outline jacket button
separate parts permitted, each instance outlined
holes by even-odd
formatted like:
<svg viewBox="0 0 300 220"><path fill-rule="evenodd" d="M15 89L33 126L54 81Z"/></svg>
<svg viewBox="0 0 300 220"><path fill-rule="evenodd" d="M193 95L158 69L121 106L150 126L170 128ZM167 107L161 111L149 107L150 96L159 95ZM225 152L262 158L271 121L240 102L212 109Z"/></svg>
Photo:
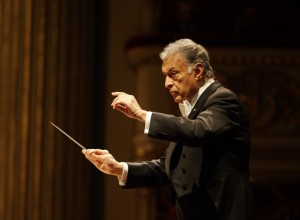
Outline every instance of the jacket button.
<svg viewBox="0 0 300 220"><path fill-rule="evenodd" d="M182 173L185 174L186 172L186 170L184 169L182 169Z"/></svg>
<svg viewBox="0 0 300 220"><path fill-rule="evenodd" d="M186 185L182 185L182 190L185 191L186 191Z"/></svg>

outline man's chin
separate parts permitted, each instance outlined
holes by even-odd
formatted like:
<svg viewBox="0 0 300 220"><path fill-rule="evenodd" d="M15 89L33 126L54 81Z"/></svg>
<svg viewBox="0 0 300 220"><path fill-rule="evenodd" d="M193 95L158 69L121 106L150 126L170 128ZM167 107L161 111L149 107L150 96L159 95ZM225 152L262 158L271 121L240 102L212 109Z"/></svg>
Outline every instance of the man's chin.
<svg viewBox="0 0 300 220"><path fill-rule="evenodd" d="M173 98L174 102L178 104L178 103L182 103L184 100L180 97L176 96L178 97L175 97Z"/></svg>

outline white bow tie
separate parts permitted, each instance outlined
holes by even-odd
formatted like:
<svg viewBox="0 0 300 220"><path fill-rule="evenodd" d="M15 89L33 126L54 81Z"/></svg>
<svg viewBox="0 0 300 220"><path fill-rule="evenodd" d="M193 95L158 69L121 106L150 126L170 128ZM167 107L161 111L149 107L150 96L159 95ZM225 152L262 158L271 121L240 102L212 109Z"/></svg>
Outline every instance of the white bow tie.
<svg viewBox="0 0 300 220"><path fill-rule="evenodd" d="M185 100L185 101L182 102L184 103L179 103L179 108L181 113L183 117L188 117L188 116L190 113L192 109L192 107L189 102Z"/></svg>

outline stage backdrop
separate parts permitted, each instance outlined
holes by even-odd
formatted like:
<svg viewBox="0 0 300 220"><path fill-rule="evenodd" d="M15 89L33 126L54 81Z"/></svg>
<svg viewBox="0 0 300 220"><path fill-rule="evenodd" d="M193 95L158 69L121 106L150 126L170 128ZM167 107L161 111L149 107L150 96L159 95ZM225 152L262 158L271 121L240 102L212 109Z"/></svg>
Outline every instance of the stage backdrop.
<svg viewBox="0 0 300 220"><path fill-rule="evenodd" d="M91 177L96 170L86 160L83 156L80 148L72 143L50 125L51 120L74 137L85 146L92 146L96 136L91 123L101 119L92 116L96 109L92 105L95 98L101 103L101 98L94 89L95 72L99 70L95 65L96 57L95 50L99 48L95 41L97 34L94 27L95 23L95 12L100 3L90 0L85 1L73 0L60 1L56 0L1 0L0 5L0 161L0 220L23 220L28 219L32 220L101 219L102 211L102 197L98 195L101 185L101 180ZM101 139L100 131L97 138ZM94 183L99 186L94 188Z"/></svg>

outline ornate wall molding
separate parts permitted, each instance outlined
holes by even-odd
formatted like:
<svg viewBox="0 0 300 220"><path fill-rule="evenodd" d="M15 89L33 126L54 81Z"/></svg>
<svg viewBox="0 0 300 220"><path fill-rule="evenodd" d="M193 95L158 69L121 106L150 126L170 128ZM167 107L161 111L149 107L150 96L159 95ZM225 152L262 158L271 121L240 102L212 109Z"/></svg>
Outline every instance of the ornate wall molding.
<svg viewBox="0 0 300 220"><path fill-rule="evenodd" d="M251 47L247 48L217 48L211 47L209 49L213 65L216 71L217 78L230 88L234 90L247 108L251 119L252 139L252 146L251 173L255 182L278 184L300 183L300 156L300 136L300 77L298 73L300 69L300 55L298 49L259 47L255 48Z"/></svg>
<svg viewBox="0 0 300 220"><path fill-rule="evenodd" d="M299 51L290 49L291 50L286 50L283 54L281 49L276 51L272 50L268 53L267 54L263 54L259 53L250 55L236 54L227 55L225 54L222 55L220 54L216 56L212 57L212 62L216 64L217 65L250 65L254 65L261 66L259 65L267 66L265 65L269 66L272 65L281 67L286 66L290 67L291 66L299 66L300 64L300 60ZM279 54L273 54L273 52L277 52ZM249 53L252 50L250 49Z"/></svg>

